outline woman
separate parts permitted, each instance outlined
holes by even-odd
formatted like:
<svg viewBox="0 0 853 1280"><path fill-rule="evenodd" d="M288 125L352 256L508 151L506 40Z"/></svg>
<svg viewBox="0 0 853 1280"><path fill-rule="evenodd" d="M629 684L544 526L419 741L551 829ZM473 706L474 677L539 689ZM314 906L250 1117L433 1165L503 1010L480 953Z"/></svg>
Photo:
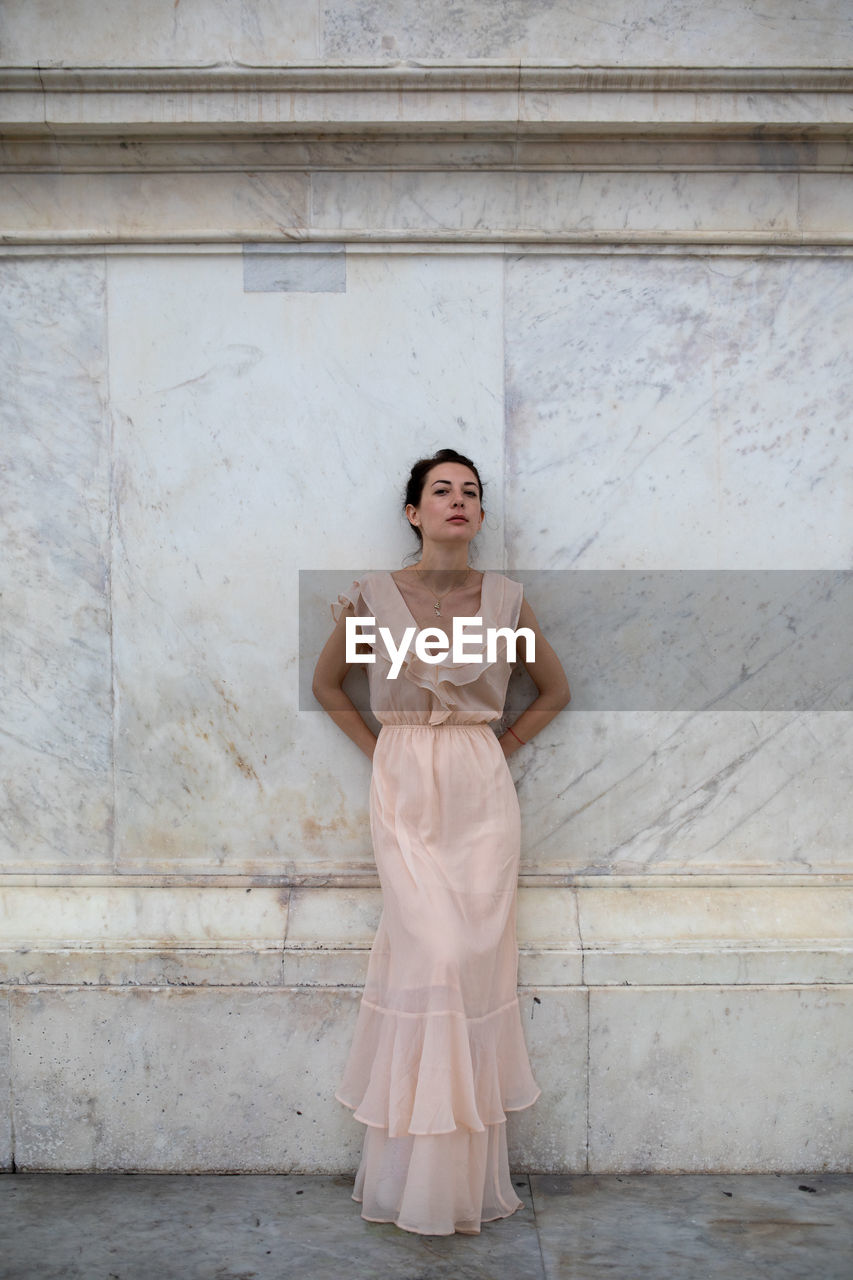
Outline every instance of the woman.
<svg viewBox="0 0 853 1280"><path fill-rule="evenodd" d="M420 542L421 560L403 570L365 574L331 607L337 623L318 660L312 689L323 707L373 763L370 791L371 834L384 899L349 1057L337 1097L367 1127L353 1194L365 1218L424 1234L480 1233L481 1222L507 1216L522 1205L510 1182L505 1112L528 1108L541 1093L530 1071L517 997L516 899L520 844L519 806L506 758L521 748L567 704L571 695L559 659L542 634L520 584L497 573L475 571L468 564L470 545L484 521L481 478L471 460L447 448L413 465L404 511ZM499 739L489 724L502 716L511 661L507 635L499 638L490 662L485 639L489 628L527 629L534 643L519 642L519 652L540 694ZM372 638L362 660L368 661L371 707L382 727L377 739L340 686L347 674L346 619L373 618L361 628ZM482 627L468 629L464 653L429 661L411 643L400 663L402 641L429 626L451 641L454 617L479 618Z"/></svg>

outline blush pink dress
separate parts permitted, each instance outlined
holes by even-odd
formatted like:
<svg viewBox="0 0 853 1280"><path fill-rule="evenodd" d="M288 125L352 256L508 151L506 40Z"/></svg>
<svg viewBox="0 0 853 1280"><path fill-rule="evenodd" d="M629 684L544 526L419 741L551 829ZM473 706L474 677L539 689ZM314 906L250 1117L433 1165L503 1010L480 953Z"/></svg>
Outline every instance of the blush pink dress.
<svg viewBox="0 0 853 1280"><path fill-rule="evenodd" d="M532 1074L523 1033L517 991L516 903L520 845L519 806L512 777L490 722L501 718L510 670L505 641L499 643L497 661L485 662L485 628L517 626L523 586L496 572L485 572L481 593L482 645L467 644L468 652L482 652L483 660L453 664L451 653L436 666L419 660L411 646L397 679L388 679L392 659L377 630L387 626L398 645L406 627L417 625L391 573L374 571L357 580L332 608L335 618L350 604L354 616L376 618L375 662L367 666L372 711L382 725L374 755L370 793L371 831L383 902L348 1060L336 1096L367 1127L353 1193L364 1218L424 1234L480 1233L481 1223L507 1216L522 1205L510 1182L505 1113L530 1107L541 1094Z"/></svg>

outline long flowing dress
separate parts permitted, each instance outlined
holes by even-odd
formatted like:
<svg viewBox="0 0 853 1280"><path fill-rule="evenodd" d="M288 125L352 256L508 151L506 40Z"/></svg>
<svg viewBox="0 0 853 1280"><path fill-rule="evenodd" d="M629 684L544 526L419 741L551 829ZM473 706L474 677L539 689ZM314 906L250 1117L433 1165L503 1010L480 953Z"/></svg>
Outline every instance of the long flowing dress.
<svg viewBox="0 0 853 1280"><path fill-rule="evenodd" d="M370 793L370 823L383 903L348 1059L336 1096L367 1127L353 1194L365 1219L423 1234L480 1233L481 1223L508 1216L522 1205L510 1182L505 1113L530 1107L542 1093L532 1074L518 1005L516 915L520 836L519 806L511 774L490 722L501 717L511 665L503 636L493 662L487 662L486 628L516 628L523 586L496 572L484 573L481 592L482 643L466 638L466 661L454 664L451 653L434 665L418 658L411 644L396 679L389 678L393 657L378 628L387 626L397 647L407 627L418 626L390 572L372 572L358 579L332 608L335 618L351 603L354 616L375 618L374 662L368 665L371 709L382 725L374 754Z"/></svg>

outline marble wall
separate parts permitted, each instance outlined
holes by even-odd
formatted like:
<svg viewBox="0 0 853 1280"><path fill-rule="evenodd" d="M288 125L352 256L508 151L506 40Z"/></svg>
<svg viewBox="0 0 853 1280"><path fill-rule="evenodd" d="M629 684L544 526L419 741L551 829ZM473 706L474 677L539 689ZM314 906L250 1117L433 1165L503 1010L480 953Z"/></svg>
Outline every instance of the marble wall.
<svg viewBox="0 0 853 1280"><path fill-rule="evenodd" d="M0 821L0 1085L0 1168L353 1172L363 1130L335 1099L381 904L367 825L368 764L304 693L334 589L365 567L400 565L413 545L398 508L412 458L449 443L476 458L487 485L478 564L518 573L567 667L574 703L511 763L523 812L518 975L523 1024L542 1099L508 1121L512 1167L545 1172L850 1169L849 1051L853 1048L850 604L853 237L850 216L851 14L841 3L738 4L709 24L705 6L668 0L578 5L435 6L312 3L241 3L151 4L123 23L111 5L42 3L4 12L0 70L0 330L3 518ZM510 711L532 695L522 673L512 679ZM631 693L638 656L653 685ZM647 609L665 574L668 605Z"/></svg>
<svg viewBox="0 0 853 1280"><path fill-rule="evenodd" d="M600 0L595 4L556 0L501 0L499 5L432 0L428 6L413 0L203 0L149 0L130 9L119 0L105 0L94 9L91 0L42 0L6 6L0 55L5 66L205 66L219 62L248 66L274 66L304 62L365 65L390 61L461 62L479 60L504 64L643 67L664 66L844 67L853 60L853 16L844 0L738 0L712 12L702 0Z"/></svg>

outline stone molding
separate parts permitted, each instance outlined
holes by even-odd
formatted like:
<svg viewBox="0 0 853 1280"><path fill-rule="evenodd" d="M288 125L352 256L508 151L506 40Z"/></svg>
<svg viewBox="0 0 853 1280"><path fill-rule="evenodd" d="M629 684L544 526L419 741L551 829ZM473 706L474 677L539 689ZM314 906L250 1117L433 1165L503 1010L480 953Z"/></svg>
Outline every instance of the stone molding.
<svg viewBox="0 0 853 1280"><path fill-rule="evenodd" d="M853 163L853 143L843 136L797 137L748 136L600 135L577 133L561 136L476 137L430 132L407 136L373 133L356 137L331 133L321 136L286 135L235 135L228 138L136 133L132 136L50 134L0 137L0 169L5 172L110 173L131 172L166 173L248 170L252 172L277 171L417 172L436 167L444 171L502 172L701 172L848 173Z"/></svg>
<svg viewBox="0 0 853 1280"><path fill-rule="evenodd" d="M382 909L379 887L319 886L245 888L241 885L86 885L81 877L71 886L0 885L0 985L151 985L356 987L364 983L368 955ZM853 883L779 884L776 876L754 885L688 884L686 878L666 886L645 882L567 887L521 885L518 902L519 982L521 987L645 985L850 983L853 978Z"/></svg>
<svg viewBox="0 0 853 1280"><path fill-rule="evenodd" d="M425 167L415 172L377 171L208 171L157 175L146 171L93 173L29 172L6 176L0 201L0 240L8 244L213 243L241 242L290 243L304 241L469 244L544 244L845 246L853 242L849 173L701 172L597 173L558 171L529 174L517 171L452 173Z"/></svg>
<svg viewBox="0 0 853 1280"><path fill-rule="evenodd" d="M0 73L0 168L8 174L0 204L0 239L7 244L184 244L309 241L454 244L847 246L853 239L849 215L853 119L853 72L843 69L691 69L404 65L352 67L113 69L8 69Z"/></svg>
<svg viewBox="0 0 853 1280"><path fill-rule="evenodd" d="M769 67L580 67L523 65L479 62L454 64L421 62L404 64L356 66L330 63L272 68L217 63L206 67L78 67L0 67L0 87L96 91L129 88L166 92L203 88L231 91L244 88L279 92L301 90L330 91L353 88L363 91L387 90L462 89L481 91L485 89L638 92L780 92L801 94L811 92L853 92L853 68Z"/></svg>
<svg viewBox="0 0 853 1280"><path fill-rule="evenodd" d="M568 128L595 134L676 130L693 136L714 128L745 132L759 127L780 133L849 134L853 108L853 72L847 69L617 68L526 67L482 64L463 66L322 67L125 69L7 68L0 72L0 129L8 134L98 130L173 134L178 131L256 133L305 132L332 127L343 133L392 130L396 133L432 127L469 133L499 132L506 136L563 132Z"/></svg>

